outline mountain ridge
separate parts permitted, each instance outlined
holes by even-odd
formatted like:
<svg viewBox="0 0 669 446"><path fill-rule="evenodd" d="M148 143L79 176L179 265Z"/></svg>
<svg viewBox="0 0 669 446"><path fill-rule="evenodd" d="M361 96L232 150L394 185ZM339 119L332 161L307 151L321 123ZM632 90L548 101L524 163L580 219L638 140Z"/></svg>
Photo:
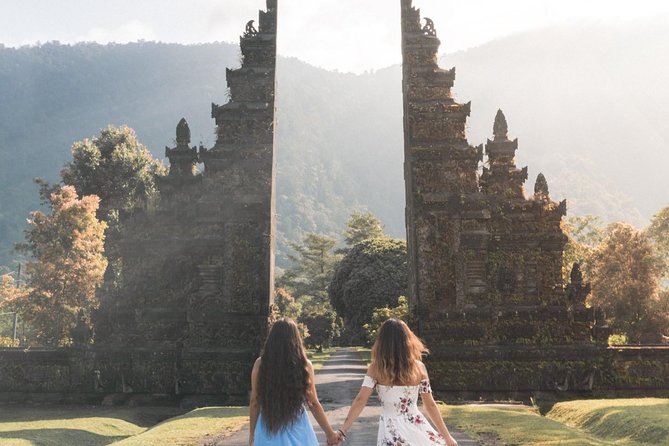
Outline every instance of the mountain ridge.
<svg viewBox="0 0 669 446"><path fill-rule="evenodd" d="M442 57L442 67L457 66L454 91L461 102L473 102L468 134L471 145L479 145L491 136L494 113L501 107L508 118L510 137L519 137L518 166L530 165L529 190L538 171L545 173L554 199L568 198L570 215L592 213L610 221L623 219L640 227L669 200L664 166L669 163L669 138L662 130L669 118L669 88L660 80L669 77L669 30L663 29L562 27L513 35L481 46ZM194 142L212 146L215 138L209 103L226 103L225 68L240 65L237 45L223 43L190 45L143 42L132 44L45 44L38 47L0 48L0 182L3 192L0 202L0 264L9 264L11 244L19 240L29 211L38 207L37 189L29 183L36 175L53 181L69 155L71 142L96 135L106 124L129 124L156 156L162 158L164 146L173 144L175 125L182 116L189 120ZM326 71L296 59L279 57L277 71L277 201L280 250L285 253L287 240L298 240L306 231L338 235L352 209L371 210L383 220L390 236L404 236L404 203L401 71L398 65L361 74Z"/></svg>

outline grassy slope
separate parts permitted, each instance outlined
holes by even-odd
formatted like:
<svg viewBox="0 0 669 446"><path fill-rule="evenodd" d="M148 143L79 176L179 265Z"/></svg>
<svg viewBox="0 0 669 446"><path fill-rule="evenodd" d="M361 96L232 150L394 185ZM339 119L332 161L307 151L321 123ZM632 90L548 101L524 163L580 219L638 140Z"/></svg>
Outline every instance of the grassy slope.
<svg viewBox="0 0 669 446"><path fill-rule="evenodd" d="M220 435L224 436L239 429L248 422L248 407L208 407L194 410L181 416L170 419L136 436L114 443L115 446L138 446L189 445L198 444L203 439Z"/></svg>
<svg viewBox="0 0 669 446"><path fill-rule="evenodd" d="M547 417L604 439L620 442L617 444L632 444L636 443L651 445L669 445L669 400L653 398L638 398L636 399L597 400L586 400L558 403L548 412Z"/></svg>
<svg viewBox="0 0 669 446"><path fill-rule="evenodd" d="M475 406L442 406L442 412L448 423L459 426L469 434L492 444L495 438L504 444L527 445L581 445L588 446L613 445L622 446L661 445L669 446L669 399L638 398L636 399L584 400L558 403L547 413L546 417L541 417L534 409L523 406L516 407L487 405Z"/></svg>
<svg viewBox="0 0 669 446"><path fill-rule="evenodd" d="M604 446L608 445L631 446L640 446L641 443L626 441L615 442L603 440L594 436L551 419L541 416L531 408L525 407L499 407L484 405L480 406L442 406L442 412L447 423L458 426L473 438L481 439L484 445L561 445L584 446Z"/></svg>
<svg viewBox="0 0 669 446"><path fill-rule="evenodd" d="M110 444L118 440L142 433L148 427L163 419L174 415L174 409L156 408L113 408L70 406L53 406L33 407L1 406L0 411L0 444L10 446L45 445L93 446Z"/></svg>

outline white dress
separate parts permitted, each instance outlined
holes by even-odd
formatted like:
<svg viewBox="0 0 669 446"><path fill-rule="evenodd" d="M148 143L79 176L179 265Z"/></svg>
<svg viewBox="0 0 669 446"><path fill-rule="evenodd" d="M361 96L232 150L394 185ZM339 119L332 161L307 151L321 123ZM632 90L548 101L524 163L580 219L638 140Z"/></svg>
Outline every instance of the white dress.
<svg viewBox="0 0 669 446"><path fill-rule="evenodd" d="M424 379L420 384L412 386L391 386L379 385L370 376L365 376L362 386L376 389L378 395L383 407L383 412L380 417L377 441L377 446L413 446L446 445L444 438L433 428L425 416L418 410L417 403L419 394L432 393L431 387L428 379Z"/></svg>

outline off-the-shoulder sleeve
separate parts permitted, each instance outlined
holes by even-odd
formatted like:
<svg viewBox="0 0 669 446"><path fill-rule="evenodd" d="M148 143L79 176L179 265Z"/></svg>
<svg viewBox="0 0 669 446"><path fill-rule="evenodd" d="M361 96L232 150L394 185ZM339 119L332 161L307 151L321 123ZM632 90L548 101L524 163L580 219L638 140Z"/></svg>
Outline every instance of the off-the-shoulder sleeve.
<svg viewBox="0 0 669 446"><path fill-rule="evenodd" d="M424 379L420 382L420 393L423 394L431 394L432 392L430 382L428 378Z"/></svg>
<svg viewBox="0 0 669 446"><path fill-rule="evenodd" d="M367 375L365 375L362 385L362 387L368 387L374 389L376 385L376 381L369 376Z"/></svg>

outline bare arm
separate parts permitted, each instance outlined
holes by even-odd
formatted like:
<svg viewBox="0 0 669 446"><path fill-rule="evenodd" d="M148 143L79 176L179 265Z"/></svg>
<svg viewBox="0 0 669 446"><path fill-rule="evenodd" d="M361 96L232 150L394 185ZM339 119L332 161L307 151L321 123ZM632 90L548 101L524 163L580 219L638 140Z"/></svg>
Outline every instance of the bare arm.
<svg viewBox="0 0 669 446"><path fill-rule="evenodd" d="M364 386L363 385L357 395L353 401L341 430L346 434L352 425L357 419L367 403L369 398L373 392L373 388ZM368 368L367 372L367 376L370 376L370 369Z"/></svg>
<svg viewBox="0 0 669 446"><path fill-rule="evenodd" d="M328 444L338 444L338 435L335 433L326 417L324 410L318 398L315 383L315 376L312 363L308 360L308 370L310 383L307 395L307 403L317 422L326 435Z"/></svg>
<svg viewBox="0 0 669 446"><path fill-rule="evenodd" d="M354 422L355 422L366 405L369 398L373 392L373 388L367 387L361 387L361 388L357 395L353 401L341 430L346 434Z"/></svg>
<svg viewBox="0 0 669 446"><path fill-rule="evenodd" d="M253 446L254 440L254 433L257 422L260 409L258 402L258 397L257 393L258 389L258 377L260 362L260 357L255 362L252 372L251 379L252 383L251 388L251 392L249 408L250 423L249 438L249 445Z"/></svg>
<svg viewBox="0 0 669 446"><path fill-rule="evenodd" d="M447 446L457 446L457 442L451 435L442 418L441 413L434 399L430 388L428 392L421 392L421 397L423 404L423 408L425 412L432 424L446 441ZM423 379L429 379L426 368L425 368L424 364L420 363L423 373Z"/></svg>

